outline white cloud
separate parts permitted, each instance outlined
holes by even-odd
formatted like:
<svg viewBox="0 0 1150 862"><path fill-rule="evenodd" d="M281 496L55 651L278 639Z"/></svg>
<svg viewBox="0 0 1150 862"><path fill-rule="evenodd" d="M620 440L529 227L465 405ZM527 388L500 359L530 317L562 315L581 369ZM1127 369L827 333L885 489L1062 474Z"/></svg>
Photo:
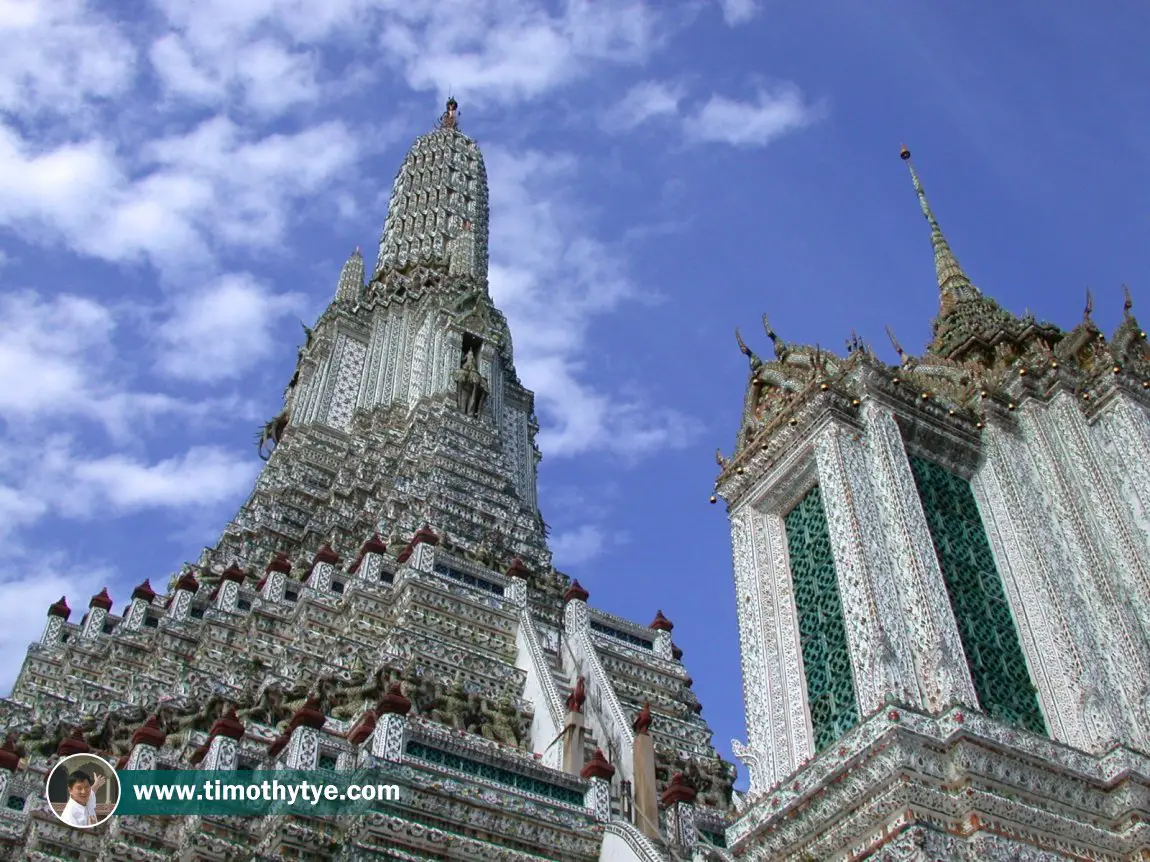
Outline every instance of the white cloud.
<svg viewBox="0 0 1150 862"><path fill-rule="evenodd" d="M159 361L162 372L177 378L198 381L217 381L241 376L257 362L271 354L275 348L270 329L281 316L300 312L306 300L300 294L275 294L248 275L228 274L204 289L181 296L173 315L160 326L158 332L165 348Z"/></svg>
<svg viewBox="0 0 1150 862"><path fill-rule="evenodd" d="M491 186L493 222L491 282L493 296L508 317L515 340L516 365L526 385L535 391L544 423L539 444L547 456L567 456L602 450L626 457L637 457L661 448L685 445L695 430L692 422L681 414L590 384L582 359L587 347L589 326L596 317L616 310L621 303L641 297L616 249L594 238L565 189L575 178L576 160L532 151L514 152L489 146L485 152Z"/></svg>
<svg viewBox="0 0 1150 862"><path fill-rule="evenodd" d="M609 533L603 527L585 524L559 533L550 538L550 546L558 568L579 566L592 561L600 556L612 546L620 543L621 537Z"/></svg>
<svg viewBox="0 0 1150 862"><path fill-rule="evenodd" d="M11 446L16 437L38 438L43 428L70 427L76 419L98 423L115 438L125 439L147 429L150 423L165 416L202 424L206 416L234 414L242 409L235 399L192 401L164 392L151 392L133 388L132 376L117 355L113 341L118 324L110 309L88 298L66 295L45 298L29 290L0 295L0 318L6 322L0 329L0 417L8 426L5 445Z"/></svg>
<svg viewBox="0 0 1150 862"><path fill-rule="evenodd" d="M77 252L113 262L131 261L145 256L174 274L190 264L211 265L214 248L239 246L265 248L277 246L284 237L293 203L304 197L313 198L357 160L360 152L354 134L340 121L327 122L295 132L255 135L223 117L215 117L186 132L155 140L146 146L133 173L108 142L95 137L87 142L40 149L0 124L0 223L14 227L31 240L45 242L61 237Z"/></svg>
<svg viewBox="0 0 1150 862"><path fill-rule="evenodd" d="M610 109L604 119L604 127L610 131L625 131L659 118L678 117L680 104L685 95L685 87L679 83L651 80L647 80L634 85L617 104Z"/></svg>
<svg viewBox="0 0 1150 862"><path fill-rule="evenodd" d="M719 0L725 22L730 26L737 26L748 22L758 15L760 11L758 0Z"/></svg>
<svg viewBox="0 0 1150 862"><path fill-rule="evenodd" d="M118 454L89 457L71 434L48 434L36 440L6 440L7 450L0 462L0 510L14 517L0 524L0 536L51 515L75 520L102 519L144 510L198 511L236 498L251 486L260 465L250 453L199 445L177 455L151 463L144 458Z"/></svg>
<svg viewBox="0 0 1150 862"><path fill-rule="evenodd" d="M823 108L808 104L799 88L787 82L770 88L760 86L754 100L742 101L715 94L697 110L685 119L684 129L689 139L697 142L724 143L739 147L751 147L764 146L785 134L805 127L821 116Z"/></svg>
<svg viewBox="0 0 1150 862"><path fill-rule="evenodd" d="M468 100L510 102L533 98L592 72L600 63L635 64L644 61L660 40L660 22L649 6L636 0L569 0L561 5L562 13L553 15L539 4L516 0L449 0L438 2L386 4L392 13L383 24L382 44L392 62L398 64L412 89L441 91L453 84L462 89Z"/></svg>
<svg viewBox="0 0 1150 862"><path fill-rule="evenodd" d="M92 100L112 98L125 92L135 76L136 49L111 22L91 10L85 0L1 0L0 5L0 109L20 115L58 114L74 116L91 106Z"/></svg>

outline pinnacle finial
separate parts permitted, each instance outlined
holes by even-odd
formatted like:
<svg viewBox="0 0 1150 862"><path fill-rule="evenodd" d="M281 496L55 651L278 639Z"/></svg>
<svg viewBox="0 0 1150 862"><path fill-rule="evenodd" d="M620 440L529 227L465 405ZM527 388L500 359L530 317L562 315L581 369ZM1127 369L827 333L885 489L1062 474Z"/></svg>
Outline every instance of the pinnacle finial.
<svg viewBox="0 0 1150 862"><path fill-rule="evenodd" d="M1124 295L1123 314L1124 318L1129 319L1132 315L1133 302L1129 287L1125 284L1122 285Z"/></svg>
<svg viewBox="0 0 1150 862"><path fill-rule="evenodd" d="M1086 292L1086 296L1084 308L1084 320L1090 320L1093 310L1093 298L1091 289L1087 287Z"/></svg>
<svg viewBox="0 0 1150 862"><path fill-rule="evenodd" d="M449 96L445 106L445 112L440 116L439 128L446 129L456 129L458 126L458 103L453 96Z"/></svg>
<svg viewBox="0 0 1150 862"><path fill-rule="evenodd" d="M900 158L907 163L914 188L918 197L922 211L931 229L931 240L935 258L936 274L940 291L944 294L949 294L956 299L976 296L980 293L963 270L950 248L948 243L930 206L920 179L914 167L909 149L903 145L900 151Z"/></svg>
<svg viewBox="0 0 1150 862"><path fill-rule="evenodd" d="M906 361L906 355L904 350L893 332L892 328L888 324L885 328L889 339L894 349L899 357L901 363Z"/></svg>
<svg viewBox="0 0 1150 862"><path fill-rule="evenodd" d="M736 340L740 350L750 361L752 368L756 368L761 365L761 360L745 343L738 328L735 328L735 334Z"/></svg>

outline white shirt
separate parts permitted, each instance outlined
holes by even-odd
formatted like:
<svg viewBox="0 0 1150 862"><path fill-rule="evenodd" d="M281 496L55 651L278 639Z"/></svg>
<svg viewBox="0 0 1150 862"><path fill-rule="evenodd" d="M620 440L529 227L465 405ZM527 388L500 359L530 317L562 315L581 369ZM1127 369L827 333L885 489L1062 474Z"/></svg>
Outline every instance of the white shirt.
<svg viewBox="0 0 1150 862"><path fill-rule="evenodd" d="M96 795L93 791L89 796L87 806L82 806L73 799L69 798L61 816L66 824L83 827L89 826L91 822L89 818L96 818Z"/></svg>

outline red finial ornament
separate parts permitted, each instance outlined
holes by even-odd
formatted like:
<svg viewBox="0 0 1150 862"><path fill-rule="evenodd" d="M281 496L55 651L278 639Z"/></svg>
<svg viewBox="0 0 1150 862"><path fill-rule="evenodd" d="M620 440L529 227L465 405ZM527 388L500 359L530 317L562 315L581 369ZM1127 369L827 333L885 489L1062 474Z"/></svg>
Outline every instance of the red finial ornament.
<svg viewBox="0 0 1150 862"><path fill-rule="evenodd" d="M377 531L364 543L360 550L359 554L348 570L352 574L357 573L365 555L371 553L382 555L386 553L387 549L386 543L382 539Z"/></svg>
<svg viewBox="0 0 1150 862"><path fill-rule="evenodd" d="M245 728L238 718L234 706L230 706L225 714L213 723L209 732L209 737L221 736L237 740L243 737Z"/></svg>
<svg viewBox="0 0 1150 862"><path fill-rule="evenodd" d="M166 736L159 723L158 717L153 714L134 732L131 738L131 748L142 743L159 749L165 744Z"/></svg>
<svg viewBox="0 0 1150 862"><path fill-rule="evenodd" d="M198 591L199 587L198 581L189 569L181 575L176 584L176 589L186 591L194 594Z"/></svg>
<svg viewBox="0 0 1150 862"><path fill-rule="evenodd" d="M589 598L589 592L575 579L563 594L563 599L564 603L574 600L586 602Z"/></svg>
<svg viewBox="0 0 1150 862"><path fill-rule="evenodd" d="M102 608L109 613L114 603L108 593L107 587L104 587L101 591L90 599L89 608Z"/></svg>
<svg viewBox="0 0 1150 862"><path fill-rule="evenodd" d="M526 566L520 558L515 557L511 562L506 571L506 575L510 577L517 577L527 580L531 578L532 572Z"/></svg>
<svg viewBox="0 0 1150 862"><path fill-rule="evenodd" d="M347 738L353 745L360 745L371 736L375 729L378 719L378 715L374 710L368 709L363 714L348 733Z"/></svg>
<svg viewBox="0 0 1150 862"><path fill-rule="evenodd" d="M672 656L675 661L681 661L683 654L683 650L672 642Z"/></svg>
<svg viewBox="0 0 1150 862"><path fill-rule="evenodd" d="M400 683L393 683L388 691L380 700L377 706L378 714L388 714L407 715L412 707L411 701L403 695Z"/></svg>
<svg viewBox="0 0 1150 862"><path fill-rule="evenodd" d="M278 737L269 745L268 752L268 757L273 758L281 752L286 747L290 740L289 734L285 733Z"/></svg>
<svg viewBox="0 0 1150 862"><path fill-rule="evenodd" d="M5 770L9 772L15 772L19 765L20 759L20 755L16 747L16 734L13 732L9 732L4 744L0 749L0 770Z"/></svg>
<svg viewBox="0 0 1150 862"><path fill-rule="evenodd" d="M580 777L586 779L598 778L610 781L614 775L616 771L615 767L608 762L600 748L596 747L590 759L582 768L580 772Z"/></svg>
<svg viewBox="0 0 1150 862"><path fill-rule="evenodd" d="M309 696L302 707L297 710L291 718L288 727L289 734L297 728L302 726L318 730L322 729L327 720L319 707L319 700L314 696Z"/></svg>
<svg viewBox="0 0 1150 862"><path fill-rule="evenodd" d="M689 783L682 772L675 772L672 777L670 782L661 795L661 802L668 807L677 803L693 803L698 793Z"/></svg>
<svg viewBox="0 0 1150 862"><path fill-rule="evenodd" d="M633 723L633 729L636 734L648 734L652 719L649 703L644 703L643 707L637 715Z"/></svg>
<svg viewBox="0 0 1150 862"><path fill-rule="evenodd" d="M312 567L320 563L326 563L336 565L340 562L340 555L331 547L329 543L325 542L317 551L312 562Z"/></svg>
<svg viewBox="0 0 1150 862"><path fill-rule="evenodd" d="M429 544L433 546L438 545L439 541L439 536L431 529L430 525L425 523L415 534L409 543L397 559L397 563L405 563L411 556L416 546L423 543Z"/></svg>
<svg viewBox="0 0 1150 862"><path fill-rule="evenodd" d="M580 676L575 687L567 697L566 704L568 712L582 713L586 698L585 685L585 681L584 677Z"/></svg>
<svg viewBox="0 0 1150 862"><path fill-rule="evenodd" d="M131 600L142 600L149 604L155 599L156 595L155 591L151 588L149 579L145 579L142 583L136 586L131 593Z"/></svg>
<svg viewBox="0 0 1150 862"><path fill-rule="evenodd" d="M286 575L290 575L292 568L292 562L283 551L276 553L266 567L265 571L269 573L274 572L282 573Z"/></svg>
<svg viewBox="0 0 1150 862"><path fill-rule="evenodd" d="M234 563L221 573L220 578L221 582L231 581L241 585L244 582L246 575L243 569Z"/></svg>
<svg viewBox="0 0 1150 862"><path fill-rule="evenodd" d="M662 611L658 610L653 622L650 624L649 628L660 631L665 631L669 632L673 630L673 624L664 616Z"/></svg>
<svg viewBox="0 0 1150 862"><path fill-rule="evenodd" d="M61 741L57 749L57 753L61 758L76 754L88 753L92 750L84 739L81 727L74 727L70 735Z"/></svg>
<svg viewBox="0 0 1150 862"><path fill-rule="evenodd" d="M59 617L66 621L70 617L71 610L67 604L66 600L66 596L62 596L61 599L51 605L48 610L48 615Z"/></svg>

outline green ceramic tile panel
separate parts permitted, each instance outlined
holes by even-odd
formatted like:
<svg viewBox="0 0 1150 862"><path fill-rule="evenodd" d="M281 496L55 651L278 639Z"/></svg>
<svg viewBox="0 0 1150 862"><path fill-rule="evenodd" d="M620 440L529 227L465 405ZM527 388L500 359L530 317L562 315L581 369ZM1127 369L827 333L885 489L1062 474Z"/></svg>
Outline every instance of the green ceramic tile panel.
<svg viewBox="0 0 1150 862"><path fill-rule="evenodd" d="M979 702L988 715L1037 733L1046 734L1045 724L1018 638L1017 631L970 484L964 479L925 459L910 457L911 466L953 610Z"/></svg>
<svg viewBox="0 0 1150 862"><path fill-rule="evenodd" d="M785 524L808 696L816 751L821 750L835 741L859 720L842 607L831 545L820 490L816 485L785 518Z"/></svg>

